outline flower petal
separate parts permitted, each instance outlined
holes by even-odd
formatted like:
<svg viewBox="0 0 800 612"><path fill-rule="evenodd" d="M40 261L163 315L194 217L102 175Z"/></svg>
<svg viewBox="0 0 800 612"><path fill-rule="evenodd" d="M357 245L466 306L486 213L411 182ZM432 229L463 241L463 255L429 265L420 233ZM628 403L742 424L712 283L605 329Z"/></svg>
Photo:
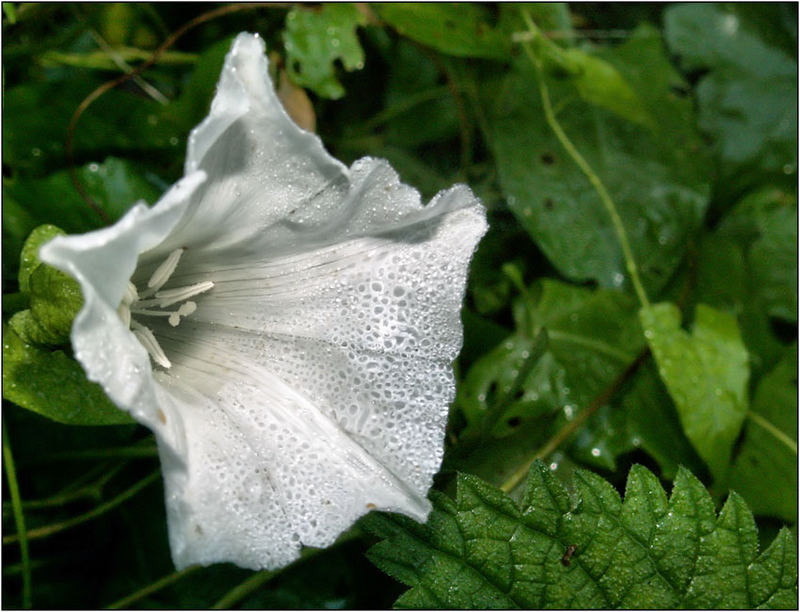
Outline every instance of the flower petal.
<svg viewBox="0 0 800 612"><path fill-rule="evenodd" d="M158 395L162 392L155 387L148 354L118 316L117 307L122 299L141 253L159 244L181 217L193 193L206 179L205 172L199 171L189 175L174 185L152 209L140 202L112 227L81 235L57 237L41 247L39 254L41 260L73 276L81 285L84 303L73 324L71 338L76 357L83 366L90 380L100 383L113 401L139 421L151 427L157 424ZM174 445L180 446L180 432L173 432L168 437Z"/></svg>
<svg viewBox="0 0 800 612"><path fill-rule="evenodd" d="M461 185L441 194L428 207L405 206L414 211L399 220L389 214L381 224L362 210L348 211L348 224L330 234L335 243L294 255L263 259L231 252L231 259L184 267L177 275L181 284L209 277L215 284L214 290L198 298L198 309L177 329L156 323L154 328L174 367L162 376L166 386L172 378L202 394L216 410L193 408L190 424L184 423L190 444L186 490L170 489L182 508L172 513L171 532L180 535L186 563L228 559L246 565L254 541L285 542L261 553L266 564L288 545L325 546L361 515L373 508L396 511L424 520L430 507L425 497L442 459L444 428L455 389L451 365L461 345L460 313L469 259L486 226L482 208L468 189ZM369 173L351 189L360 196L347 199L353 208L371 209L371 194L383 194L398 178L376 162L385 171ZM216 510L193 496L200 494L228 500L229 496L213 489L222 485L209 474L226 470L236 496L236 511L226 507L222 512L242 516L234 522L210 516ZM194 537L188 524L200 513L226 545ZM220 455L219 469L194 459ZM347 236L351 227L369 227L371 235ZM263 506L263 490L283 511ZM227 431L227 444L204 432ZM244 482L259 482L253 495ZM405 188L397 192L418 198L415 191ZM364 214L372 220L352 223Z"/></svg>

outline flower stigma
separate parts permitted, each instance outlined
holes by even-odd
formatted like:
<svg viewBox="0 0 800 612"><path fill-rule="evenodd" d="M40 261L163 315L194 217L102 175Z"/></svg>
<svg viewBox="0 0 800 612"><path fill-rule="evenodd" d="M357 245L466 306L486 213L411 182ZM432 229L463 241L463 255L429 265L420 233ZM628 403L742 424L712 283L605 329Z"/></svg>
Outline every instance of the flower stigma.
<svg viewBox="0 0 800 612"><path fill-rule="evenodd" d="M167 317L171 327L177 327L182 319L196 311L197 305L191 298L206 292L215 286L212 281L204 281L188 286L162 290L176 269L185 249L180 248L172 251L153 273L147 283L147 288L140 293L130 280L117 311L124 324L128 327L156 364L168 370L172 365L157 340L151 329L134 319L133 315L149 317ZM183 302L174 310L165 310L165 308Z"/></svg>

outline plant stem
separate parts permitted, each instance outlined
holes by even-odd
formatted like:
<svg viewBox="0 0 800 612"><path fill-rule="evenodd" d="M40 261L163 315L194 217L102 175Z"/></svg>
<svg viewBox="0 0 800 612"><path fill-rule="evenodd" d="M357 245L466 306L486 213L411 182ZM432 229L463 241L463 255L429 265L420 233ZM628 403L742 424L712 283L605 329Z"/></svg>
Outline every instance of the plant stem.
<svg viewBox="0 0 800 612"><path fill-rule="evenodd" d="M570 140L557 120L553 110L547 86L542 71L541 61L532 50L530 42L526 41L522 45L535 68L544 110L547 123L553 131L561 144L588 179L597 192L610 217L620 244L631 281L638 298L643 307L649 306L649 301L640 278L634 256L623 224L615 204L601 180ZM527 11L523 9L522 14L528 26L533 40L543 36Z"/></svg>
<svg viewBox="0 0 800 612"><path fill-rule="evenodd" d="M780 442L786 446L796 455L798 451L797 443L782 431L758 413L747 411L746 416L752 421L768 432Z"/></svg>
<svg viewBox="0 0 800 612"><path fill-rule="evenodd" d="M163 577L156 581L110 604L106 609L120 609L125 608L139 600L160 590L176 582L186 576L202 568L202 566L195 565L173 573Z"/></svg>
<svg viewBox="0 0 800 612"><path fill-rule="evenodd" d="M78 525L95 518L114 508L134 495L159 478L161 470L157 470L152 473L112 499L83 514L65 520L61 522L43 526L26 532L28 540L43 538ZM2 541L4 545L18 541L21 532L3 537Z"/></svg>
<svg viewBox="0 0 800 612"><path fill-rule="evenodd" d="M532 464L538 459L544 459L552 453L584 423L596 413L598 409L607 403L630 377L634 374L650 354L649 349L645 348L608 387L596 397L588 407L584 410L572 421L567 424L558 431L538 450L515 471L499 488L507 493L514 490L526 477Z"/></svg>
<svg viewBox="0 0 800 612"><path fill-rule="evenodd" d="M31 567L28 543L28 533L26 529L23 511L14 462L9 439L7 426L3 423L2 430L3 459L13 511L15 524L17 531L21 554L23 587L22 598L22 607L29 610L32 606Z"/></svg>

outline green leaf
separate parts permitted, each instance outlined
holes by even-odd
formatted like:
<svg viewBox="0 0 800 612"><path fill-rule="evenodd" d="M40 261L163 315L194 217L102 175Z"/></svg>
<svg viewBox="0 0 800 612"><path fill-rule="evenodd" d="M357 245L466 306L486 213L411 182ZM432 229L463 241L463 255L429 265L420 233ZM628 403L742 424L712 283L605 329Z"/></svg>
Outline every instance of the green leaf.
<svg viewBox="0 0 800 612"><path fill-rule="evenodd" d="M68 233L79 233L103 227L106 223L83 199L76 190L67 171L60 171L46 177L37 179L27 178L10 179L3 182L4 195L24 209L28 219L39 225L45 223L55 224ZM134 204L141 199L153 203L160 195L160 190L133 163L109 156L102 164L90 163L77 169L78 178L91 198L100 206L112 222L116 221ZM7 216L4 209L4 221ZM33 231L33 226L26 231Z"/></svg>
<svg viewBox="0 0 800 612"><path fill-rule="evenodd" d="M584 408L634 360L643 343L632 297L617 291L584 289L545 279L538 288L539 294L536 299L521 298L516 304L517 331L475 363L460 388L459 404L469 424L483 423L486 414L498 409L502 411L493 429L495 436L508 435L528 419L561 412L568 421ZM534 348L537 336L542 329L547 331L547 350L539 356ZM590 446L586 451L591 461Z"/></svg>
<svg viewBox="0 0 800 612"><path fill-rule="evenodd" d="M113 405L99 386L88 381L80 365L61 350L53 351L26 343L10 328L4 326L3 341L3 397L22 407L58 422L73 425L100 425L127 424L133 422L130 416Z"/></svg>
<svg viewBox="0 0 800 612"><path fill-rule="evenodd" d="M747 265L752 281L751 291L755 291L768 315L797 323L797 198L775 187L766 187L753 192L741 199L724 219L720 225L718 234L736 240L746 252Z"/></svg>
<svg viewBox="0 0 800 612"><path fill-rule="evenodd" d="M693 332L690 334L680 328L681 316L678 307L669 302L641 308L640 318L649 344L658 365L660 375L675 403L685 433L707 465L716 479L723 479L728 469L733 444L740 433L747 408L747 384L749 376L748 354L743 344L735 317L704 305L697 305Z"/></svg>
<svg viewBox="0 0 800 612"><path fill-rule="evenodd" d="M689 471L680 468L669 500L657 478L645 468L634 465L629 474L624 501L609 483L596 475L579 469L574 475L575 490L572 496L541 461L530 470L526 494L520 504L475 476L459 474L455 502L439 493L433 494L434 510L424 526L402 516L372 513L360 524L383 539L369 550L368 557L385 572L412 588L397 600L396 607L425 608L643 608L796 607L797 556L793 539L785 528L766 551L758 556L756 524L742 499L733 492L717 518L709 492Z"/></svg>
<svg viewBox="0 0 800 612"><path fill-rule="evenodd" d="M685 70L707 72L696 85L701 127L715 139L715 147L722 171L722 183L728 191L733 189L729 183L742 188L761 180L763 176L784 177L787 173L796 177L797 167L797 83L797 61L761 37L748 16L720 4L685 4L669 7L664 14L666 39L672 51L677 54ZM780 11L776 5L758 12Z"/></svg>
<svg viewBox="0 0 800 612"><path fill-rule="evenodd" d="M488 12L483 6L471 3L458 4L452 3L387 3L374 5L379 17L396 29L399 33L425 45L447 54L463 57L476 57L494 59L505 59L509 57L511 42L510 37L492 27Z"/></svg>
<svg viewBox="0 0 800 612"><path fill-rule="evenodd" d="M706 213L708 190L705 157L694 127L690 101L676 98L670 88L679 78L670 67L660 43L648 29L641 29L623 45L603 53L603 58L623 75L654 121L656 131L637 125L579 99L574 78L547 79L560 124L574 144L606 186L616 204L647 290L658 291L667 281L685 254L686 244ZM574 281L594 280L606 287L619 287L626 283L627 270L613 224L594 187L561 146L545 120L535 74L527 61L517 62L506 78L493 85L491 91L500 91L488 101L492 144L508 206L560 273ZM691 157L684 154L687 150L695 152Z"/></svg>
<svg viewBox="0 0 800 612"><path fill-rule="evenodd" d="M299 85L309 88L322 97L333 99L341 98L346 91L336 77L334 61L340 60L345 69L349 71L362 68L364 63L364 53L356 35L356 27L366 24L366 18L353 3L327 4L318 10L296 9L288 12L284 37L288 72L292 80Z"/></svg>
<svg viewBox="0 0 800 612"><path fill-rule="evenodd" d="M34 229L30 234L23 245L20 258L19 285L20 291L26 293L30 293L30 279L31 275L42 263L38 257L39 248L53 238L60 235L65 235L64 231L53 225L45 224Z"/></svg>
<svg viewBox="0 0 800 612"><path fill-rule="evenodd" d="M729 483L730 487L742 495L756 514L775 517L788 521L797 520L797 487L798 479L797 456L798 397L797 384L797 346L795 345L771 372L762 377L756 389L752 404L750 417L747 421L744 437L732 467Z"/></svg>

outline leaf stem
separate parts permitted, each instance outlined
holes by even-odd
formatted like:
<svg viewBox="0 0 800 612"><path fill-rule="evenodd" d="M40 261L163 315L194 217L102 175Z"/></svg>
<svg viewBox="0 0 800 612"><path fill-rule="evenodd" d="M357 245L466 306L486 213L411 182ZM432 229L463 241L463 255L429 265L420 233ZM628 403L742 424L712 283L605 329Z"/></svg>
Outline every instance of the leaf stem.
<svg viewBox="0 0 800 612"><path fill-rule="evenodd" d="M29 535L26 529L21 499L7 427L3 421L2 428L3 459L13 511L15 524L17 531L21 554L23 587L22 594L22 607L29 610L32 606L31 566L28 543Z"/></svg>
<svg viewBox="0 0 800 612"><path fill-rule="evenodd" d="M598 409L607 403L630 377L634 374L650 354L649 348L645 348L639 354L614 381L597 396L586 409L582 411L575 419L567 424L558 431L538 450L515 471L499 488L508 494L515 489L525 478L534 462L538 459L544 459L552 453L584 423L596 413Z"/></svg>
<svg viewBox="0 0 800 612"><path fill-rule="evenodd" d="M752 421L771 434L779 441L786 446L797 456L798 450L797 443L773 424L769 421L759 414L752 411L747 411L746 416Z"/></svg>
<svg viewBox="0 0 800 612"><path fill-rule="evenodd" d="M120 609L125 608L139 600L160 590L174 583L188 575L202 568L202 566L194 565L167 575L152 583L114 602L106 607L106 609Z"/></svg>
<svg viewBox="0 0 800 612"><path fill-rule="evenodd" d="M229 591L215 603L211 607L211 609L228 609L255 591L272 578L277 572L265 570L254 574L239 584Z"/></svg>
<svg viewBox="0 0 800 612"><path fill-rule="evenodd" d="M601 180L571 141L557 120L553 110L548 89L542 71L542 63L531 48L530 42L524 40L522 45L535 68L544 110L547 123L553 131L561 144L588 179L597 192L610 217L620 244L631 281L638 298L643 307L649 306L649 301L638 273L638 268L623 224L615 204ZM542 34L526 10L521 9L522 15L534 40L542 38Z"/></svg>
<svg viewBox="0 0 800 612"><path fill-rule="evenodd" d="M65 530L93 519L107 512L136 494L160 477L160 470L156 470L129 488L110 500L85 513L65 520L61 522L47 525L27 531L28 540L43 538ZM18 541L21 532L2 537L2 545Z"/></svg>

